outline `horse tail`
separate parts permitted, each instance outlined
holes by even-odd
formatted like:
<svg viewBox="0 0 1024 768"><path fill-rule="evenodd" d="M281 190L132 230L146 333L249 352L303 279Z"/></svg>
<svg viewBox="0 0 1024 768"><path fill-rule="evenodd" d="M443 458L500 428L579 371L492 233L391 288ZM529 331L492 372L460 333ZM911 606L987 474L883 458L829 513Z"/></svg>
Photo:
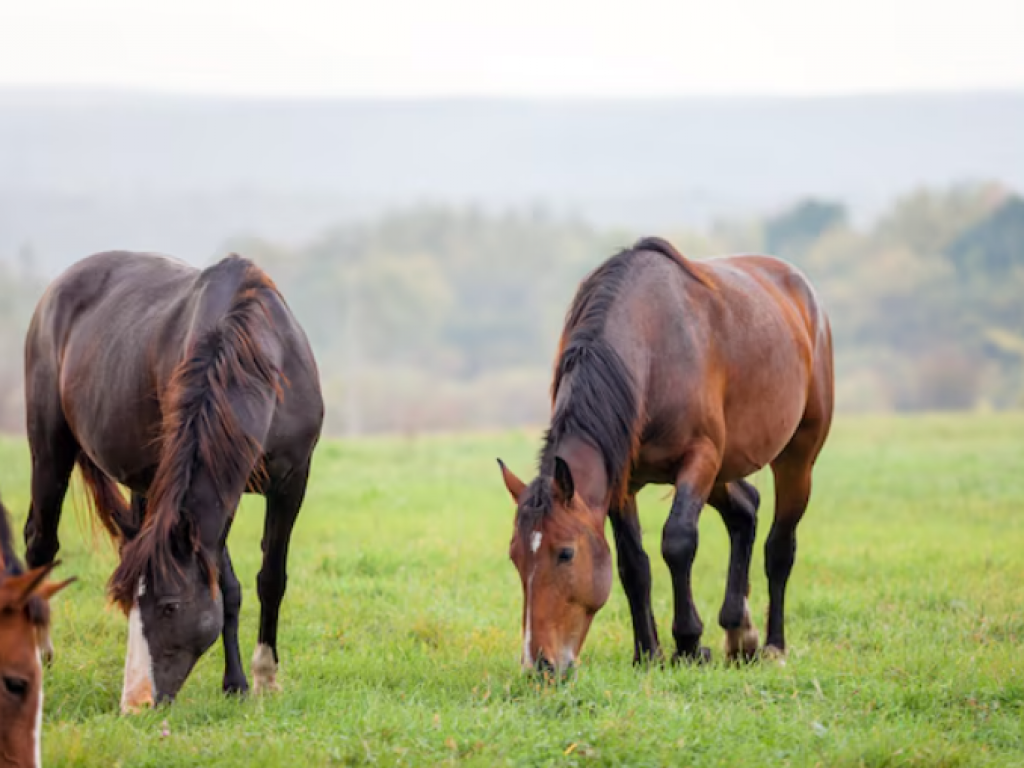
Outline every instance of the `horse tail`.
<svg viewBox="0 0 1024 768"><path fill-rule="evenodd" d="M120 545L136 536L141 521L134 521L132 510L126 502L116 482L98 467L84 452L80 451L77 458L77 462L87 493L87 497L94 513L112 539Z"/></svg>
<svg viewBox="0 0 1024 768"><path fill-rule="evenodd" d="M193 318L193 330L182 359L168 380L162 404L163 418L160 434L160 457L147 499L147 513L138 536L123 547L121 562L108 584L111 598L127 611L131 607L140 578L149 572L171 578L181 578L181 568L174 555L175 532L187 534L212 587L217 582L217 564L205 556L199 544L199 524L184 504L195 470L201 466L217 479L222 503L232 511L238 498L227 498L237 490L240 494L257 467L262 447L243 428L230 397L232 391L269 393L271 397L281 398L283 376L265 340L273 336L270 302L280 294L265 273L251 262L233 255L203 272L198 288L202 293Z"/></svg>
<svg viewBox="0 0 1024 768"><path fill-rule="evenodd" d="M711 288L712 286L709 282L699 271L692 261L688 259L666 239L654 236L641 238L632 248L632 252L649 251L658 253L679 265L689 276L706 287Z"/></svg>

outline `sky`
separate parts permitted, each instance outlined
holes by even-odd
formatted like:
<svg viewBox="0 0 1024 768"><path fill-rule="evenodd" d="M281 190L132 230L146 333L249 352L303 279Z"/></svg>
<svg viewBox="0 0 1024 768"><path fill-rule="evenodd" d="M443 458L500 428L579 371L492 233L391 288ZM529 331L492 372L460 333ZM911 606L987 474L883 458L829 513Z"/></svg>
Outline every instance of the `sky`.
<svg viewBox="0 0 1024 768"><path fill-rule="evenodd" d="M832 95L882 92L1024 88L1024 0L701 0L287 0L0 0L0 86L85 86L244 96L301 97L423 97L452 96L572 97L650 97L700 95Z"/></svg>

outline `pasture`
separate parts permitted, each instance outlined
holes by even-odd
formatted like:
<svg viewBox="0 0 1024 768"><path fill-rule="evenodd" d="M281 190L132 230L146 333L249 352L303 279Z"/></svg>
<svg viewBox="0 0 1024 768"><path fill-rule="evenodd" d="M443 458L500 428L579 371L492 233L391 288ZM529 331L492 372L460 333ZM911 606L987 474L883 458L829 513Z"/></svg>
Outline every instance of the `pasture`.
<svg viewBox="0 0 1024 768"><path fill-rule="evenodd" d="M789 661L731 669L721 662L721 631L715 622L725 587L727 537L716 511L705 509L694 577L695 597L717 662L704 668L633 669L629 609L618 583L591 631L577 678L559 687L541 687L519 673L521 588L507 556L513 510L494 461L498 455L524 477L531 473L539 443L536 433L327 441L320 445L304 510L296 527L280 633L282 694L239 702L222 698L220 643L200 662L174 706L127 719L118 715L127 621L105 602L104 584L115 564L115 551L69 500L62 525L61 575L81 578L54 602L56 662L46 675L44 763L65 766L552 765L1024 765L1024 414L839 419L820 461L810 508L798 532L799 548L787 602ZM247 498L235 522L229 545L245 592L240 638L247 667L255 641L262 504ZM660 556L660 531L669 507L668 488L647 489L639 502L654 573L654 606L663 642L670 641L670 580ZM0 488L20 530L28 502L28 456L23 440L0 439ZM754 480L764 496L752 575L751 605L763 638L766 595L762 549L772 510L769 473Z"/></svg>

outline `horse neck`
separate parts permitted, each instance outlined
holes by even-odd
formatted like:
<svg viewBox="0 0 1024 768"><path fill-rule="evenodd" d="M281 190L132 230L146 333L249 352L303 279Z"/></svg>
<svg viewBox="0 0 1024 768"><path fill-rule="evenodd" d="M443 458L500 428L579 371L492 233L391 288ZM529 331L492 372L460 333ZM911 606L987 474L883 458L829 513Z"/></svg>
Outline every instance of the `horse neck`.
<svg viewBox="0 0 1024 768"><path fill-rule="evenodd" d="M611 493L603 456L592 444L583 438L572 435L564 438L552 447L552 456L557 455L568 463L574 482L576 494L584 501L588 508L595 516L594 522L602 528L609 510Z"/></svg>
<svg viewBox="0 0 1024 768"><path fill-rule="evenodd" d="M245 489L244 483L240 488L223 489L218 487L217 480L205 469L201 469L194 475L189 495L190 515L197 530L199 542L205 551L211 555L218 553L227 537L235 512Z"/></svg>

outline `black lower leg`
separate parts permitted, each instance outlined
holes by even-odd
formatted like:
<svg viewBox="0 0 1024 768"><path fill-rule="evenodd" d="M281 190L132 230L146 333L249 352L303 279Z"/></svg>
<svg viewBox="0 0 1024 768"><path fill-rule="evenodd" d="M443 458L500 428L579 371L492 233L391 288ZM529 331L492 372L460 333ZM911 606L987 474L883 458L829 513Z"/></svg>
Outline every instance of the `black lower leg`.
<svg viewBox="0 0 1024 768"><path fill-rule="evenodd" d="M709 656L707 649L700 646L703 626L692 598L691 573L698 546L698 519L705 500L695 494L689 486L680 486L677 490L669 517L663 531L662 554L671 572L674 595L674 609L673 636L676 643L675 659L690 660L700 660Z"/></svg>
<svg viewBox="0 0 1024 768"><path fill-rule="evenodd" d="M257 587L261 608L258 643L270 647L275 663L279 660L277 648L277 635L280 606L287 587L287 556L292 530L304 497L308 468L301 472L293 473L288 481L278 486L272 486L267 495L267 508L262 545L263 553L263 563L257 578Z"/></svg>
<svg viewBox="0 0 1024 768"><path fill-rule="evenodd" d="M739 481L715 490L709 501L720 513L730 537L730 557L725 596L719 617L719 624L724 630L735 630L742 626L746 610L746 598L749 593L749 570L756 533L756 519L759 502L759 495L756 489L745 481Z"/></svg>
<svg viewBox="0 0 1024 768"><path fill-rule="evenodd" d="M225 659L225 670L223 680L223 690L227 693L244 693L249 689L241 659L238 637L239 619L242 601L242 593L241 586L234 571L229 552L226 545L222 552L219 579L219 583L223 598L224 620L222 635Z"/></svg>
<svg viewBox="0 0 1024 768"><path fill-rule="evenodd" d="M784 608L787 583L795 560L796 548L795 527L776 521L772 527L765 545L765 564L769 593L769 603L766 646L773 647L781 651L785 651Z"/></svg>
<svg viewBox="0 0 1024 768"><path fill-rule="evenodd" d="M660 657L661 651L651 604L651 575L649 559L642 546L642 536L634 498L630 498L622 510L611 510L610 515L616 544L618 568L620 579L630 607L634 631L634 664L640 664Z"/></svg>

